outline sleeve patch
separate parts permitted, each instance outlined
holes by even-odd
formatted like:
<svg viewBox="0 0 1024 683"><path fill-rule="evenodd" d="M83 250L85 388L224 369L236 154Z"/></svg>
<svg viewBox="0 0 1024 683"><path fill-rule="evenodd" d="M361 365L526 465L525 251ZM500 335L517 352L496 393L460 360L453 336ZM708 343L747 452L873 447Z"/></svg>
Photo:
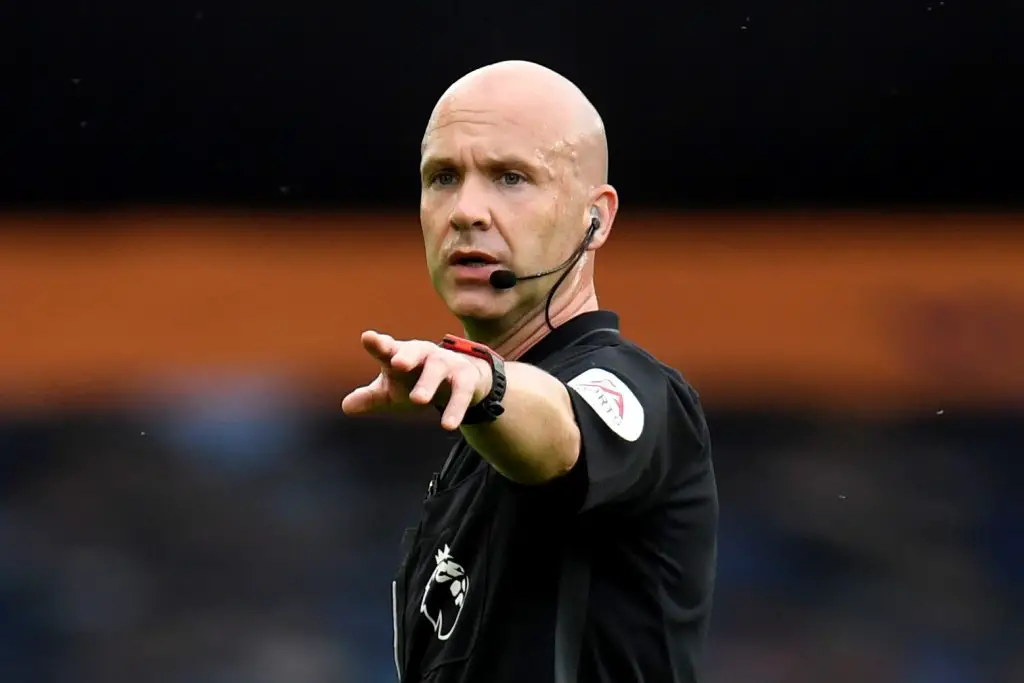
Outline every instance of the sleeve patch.
<svg viewBox="0 0 1024 683"><path fill-rule="evenodd" d="M567 383L597 414L620 438L633 443L642 435L644 424L644 411L640 402L625 383L609 371L598 368L591 368L578 375Z"/></svg>

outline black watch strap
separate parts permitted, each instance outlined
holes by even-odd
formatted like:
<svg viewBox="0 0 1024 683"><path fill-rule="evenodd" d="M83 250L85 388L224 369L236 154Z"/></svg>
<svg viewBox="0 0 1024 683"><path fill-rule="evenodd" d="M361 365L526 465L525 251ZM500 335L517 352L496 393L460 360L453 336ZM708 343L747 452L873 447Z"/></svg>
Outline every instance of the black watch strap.
<svg viewBox="0 0 1024 683"><path fill-rule="evenodd" d="M491 368L492 376L491 391L482 400L468 409L462 421L463 424L471 425L492 422L505 412L502 403L507 387L507 382L503 358L494 351L485 345L452 335L445 335L440 344L443 348L487 361Z"/></svg>

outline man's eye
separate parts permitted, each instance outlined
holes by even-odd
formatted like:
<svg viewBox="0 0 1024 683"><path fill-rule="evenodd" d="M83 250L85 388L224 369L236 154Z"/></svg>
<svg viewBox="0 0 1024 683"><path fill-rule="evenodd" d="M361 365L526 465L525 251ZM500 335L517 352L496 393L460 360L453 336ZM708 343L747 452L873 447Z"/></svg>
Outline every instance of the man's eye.
<svg viewBox="0 0 1024 683"><path fill-rule="evenodd" d="M440 185L449 185L453 184L457 181L457 177L453 172L447 171L437 172L433 177L433 183Z"/></svg>
<svg viewBox="0 0 1024 683"><path fill-rule="evenodd" d="M522 174L514 172L505 172L501 178L503 183L510 186L518 185L525 182L525 178Z"/></svg>

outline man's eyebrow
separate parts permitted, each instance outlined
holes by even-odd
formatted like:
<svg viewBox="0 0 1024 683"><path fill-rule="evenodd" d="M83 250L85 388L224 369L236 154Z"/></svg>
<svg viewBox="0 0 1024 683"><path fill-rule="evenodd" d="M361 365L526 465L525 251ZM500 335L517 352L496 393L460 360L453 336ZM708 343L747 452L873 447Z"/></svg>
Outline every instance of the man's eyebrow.
<svg viewBox="0 0 1024 683"><path fill-rule="evenodd" d="M484 160L484 167L490 170L520 169L533 173L541 173L545 168L536 161L518 154L505 153L489 155ZM463 165L451 156L445 155L423 156L421 164L421 172L426 172L444 168L459 168Z"/></svg>
<svg viewBox="0 0 1024 683"><path fill-rule="evenodd" d="M441 168L455 168L460 164L449 156L439 155L432 156L423 156L420 166L422 171L434 170Z"/></svg>

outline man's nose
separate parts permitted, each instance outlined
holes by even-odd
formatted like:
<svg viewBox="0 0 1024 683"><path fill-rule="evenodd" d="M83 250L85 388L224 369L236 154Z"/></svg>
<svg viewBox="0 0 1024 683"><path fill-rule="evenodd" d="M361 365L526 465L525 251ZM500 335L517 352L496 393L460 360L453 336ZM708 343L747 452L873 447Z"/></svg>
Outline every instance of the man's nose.
<svg viewBox="0 0 1024 683"><path fill-rule="evenodd" d="M479 181L467 178L459 189L457 198L450 217L451 226L456 230L487 229L491 224L491 218L486 188L479 187Z"/></svg>

